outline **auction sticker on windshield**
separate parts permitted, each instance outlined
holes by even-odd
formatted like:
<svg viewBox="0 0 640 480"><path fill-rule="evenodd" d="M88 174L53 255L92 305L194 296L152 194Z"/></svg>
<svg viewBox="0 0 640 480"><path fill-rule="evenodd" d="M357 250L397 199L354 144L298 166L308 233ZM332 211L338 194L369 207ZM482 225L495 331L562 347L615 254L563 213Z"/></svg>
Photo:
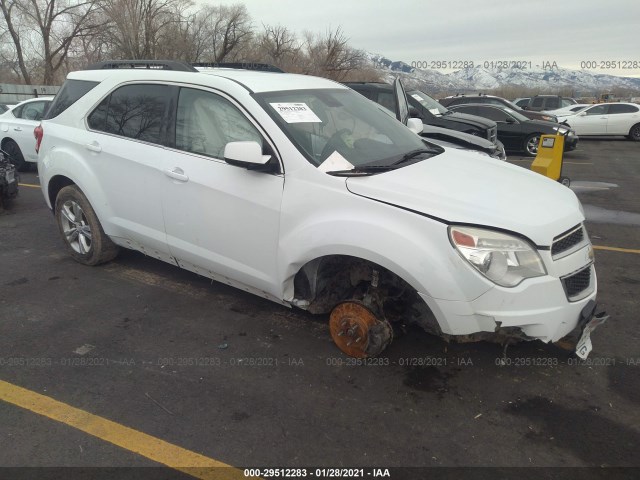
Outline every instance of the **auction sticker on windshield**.
<svg viewBox="0 0 640 480"><path fill-rule="evenodd" d="M322 123L321 119L304 103L269 103L287 123Z"/></svg>

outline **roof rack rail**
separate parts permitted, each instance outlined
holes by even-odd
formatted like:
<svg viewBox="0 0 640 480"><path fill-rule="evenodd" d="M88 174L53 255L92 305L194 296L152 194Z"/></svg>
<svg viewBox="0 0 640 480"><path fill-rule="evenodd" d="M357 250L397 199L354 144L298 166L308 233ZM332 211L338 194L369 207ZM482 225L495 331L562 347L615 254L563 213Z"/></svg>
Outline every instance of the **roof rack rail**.
<svg viewBox="0 0 640 480"><path fill-rule="evenodd" d="M249 70L263 71L267 72L284 73L284 71L276 66L264 63L252 62L198 62L190 64L194 67L207 68L225 68Z"/></svg>
<svg viewBox="0 0 640 480"><path fill-rule="evenodd" d="M119 69L142 69L165 70L193 72L199 71L188 63L175 60L111 60L94 63L88 66L85 70Z"/></svg>

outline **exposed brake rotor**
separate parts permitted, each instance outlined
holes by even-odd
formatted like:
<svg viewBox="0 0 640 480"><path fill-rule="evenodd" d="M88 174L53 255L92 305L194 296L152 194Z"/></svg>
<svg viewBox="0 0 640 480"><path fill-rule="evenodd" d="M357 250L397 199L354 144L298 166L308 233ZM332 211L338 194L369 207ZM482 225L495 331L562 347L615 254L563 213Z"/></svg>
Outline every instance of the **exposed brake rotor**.
<svg viewBox="0 0 640 480"><path fill-rule="evenodd" d="M369 308L359 301L352 300L340 303L333 309L330 315L330 333L337 346L347 355L358 358L365 358L379 355L391 342L393 337L393 330L388 321L379 319Z"/></svg>

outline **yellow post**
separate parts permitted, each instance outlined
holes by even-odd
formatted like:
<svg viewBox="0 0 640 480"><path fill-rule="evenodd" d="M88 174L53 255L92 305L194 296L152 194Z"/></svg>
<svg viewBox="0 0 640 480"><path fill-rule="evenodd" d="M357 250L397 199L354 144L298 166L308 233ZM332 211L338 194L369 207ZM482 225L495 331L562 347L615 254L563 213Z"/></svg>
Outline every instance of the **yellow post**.
<svg viewBox="0 0 640 480"><path fill-rule="evenodd" d="M560 180L563 159L564 145L564 135L541 135L536 157L531 165L531 170L541 174L556 181Z"/></svg>

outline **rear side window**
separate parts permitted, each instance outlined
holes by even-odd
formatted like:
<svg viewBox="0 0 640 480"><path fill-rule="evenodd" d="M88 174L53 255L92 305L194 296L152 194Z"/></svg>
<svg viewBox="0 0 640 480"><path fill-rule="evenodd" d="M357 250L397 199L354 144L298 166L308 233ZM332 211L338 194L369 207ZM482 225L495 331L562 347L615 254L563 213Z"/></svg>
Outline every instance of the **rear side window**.
<svg viewBox="0 0 640 480"><path fill-rule="evenodd" d="M170 86L155 84L136 84L121 87L113 92L101 102L95 110L88 116L88 124L91 129L153 143L163 144L161 133L166 110L170 93Z"/></svg>
<svg viewBox="0 0 640 480"><path fill-rule="evenodd" d="M78 80L67 80L60 91L56 95L50 107L43 118L45 120L54 118L63 112L97 85L98 82Z"/></svg>
<svg viewBox="0 0 640 480"><path fill-rule="evenodd" d="M631 113L635 113L639 111L638 107L632 106L634 105L618 104L610 104L609 107L609 114Z"/></svg>
<svg viewBox="0 0 640 480"><path fill-rule="evenodd" d="M544 100L543 98L536 98L531 102L531 106L534 107L542 107Z"/></svg>

